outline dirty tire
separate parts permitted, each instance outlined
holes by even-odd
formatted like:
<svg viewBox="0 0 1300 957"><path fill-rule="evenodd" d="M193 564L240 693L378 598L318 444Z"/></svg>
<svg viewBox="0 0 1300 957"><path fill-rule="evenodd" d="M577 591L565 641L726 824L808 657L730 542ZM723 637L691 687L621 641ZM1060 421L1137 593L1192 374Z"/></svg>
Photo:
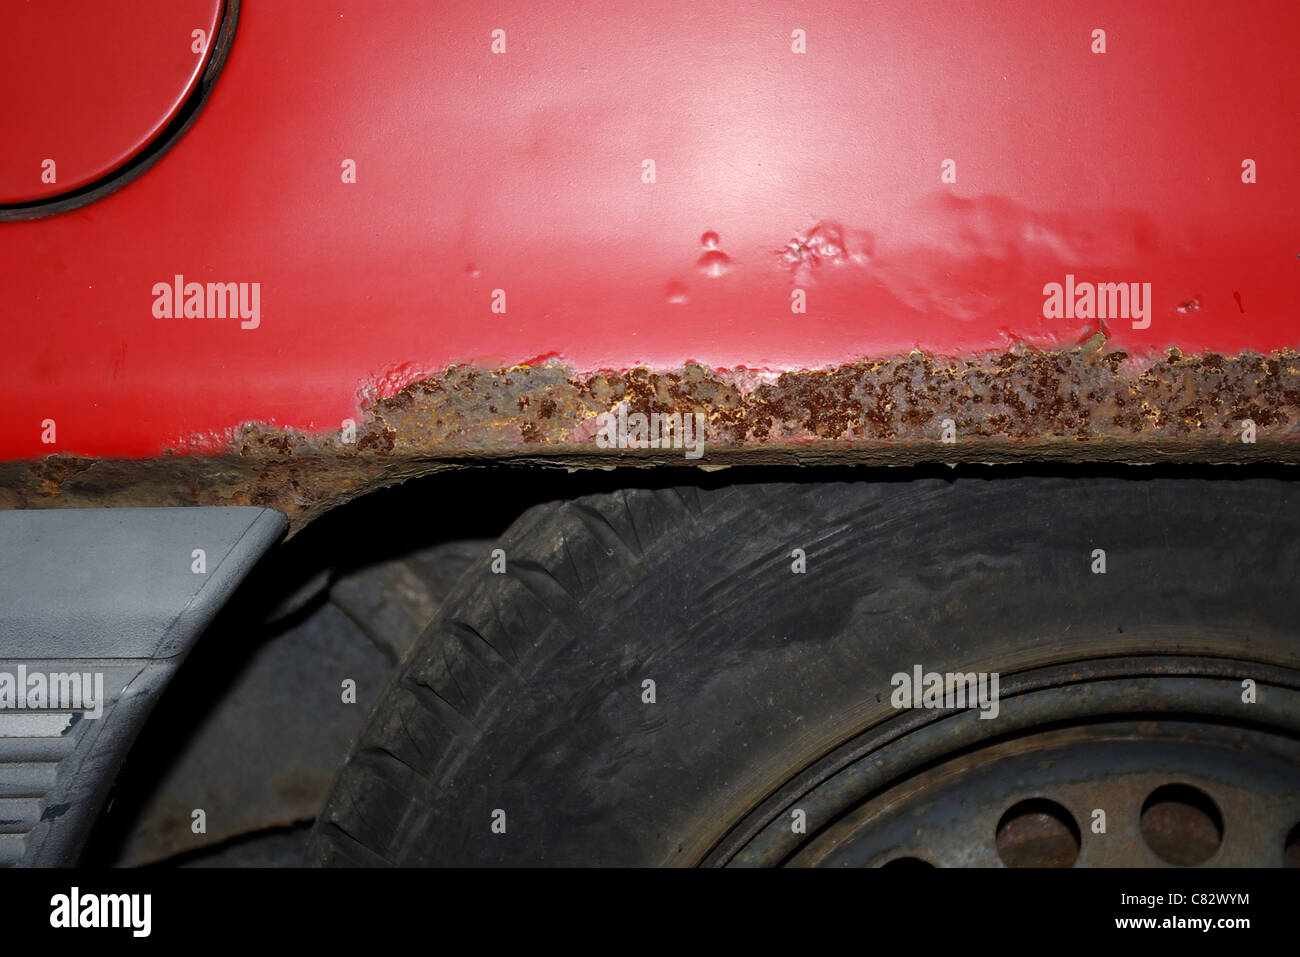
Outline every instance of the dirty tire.
<svg viewBox="0 0 1300 957"><path fill-rule="evenodd" d="M493 574L488 555L465 577L406 657L367 723L316 824L307 855L308 864L695 865L743 816L791 777L856 734L890 717L890 675L913 669L1011 672L1108 655L1209 655L1296 667L1300 660L1294 604L1300 505L1290 484L1272 479L1228 480L1010 477L990 480L925 478L868 483L815 483L626 491L535 507L496 543L506 553L506 573ZM792 572L794 548L806 551L807 573ZM1106 574L1091 571L1096 548L1106 550ZM655 703L643 702L645 680L654 681ZM504 810L505 834L491 827Z"/></svg>

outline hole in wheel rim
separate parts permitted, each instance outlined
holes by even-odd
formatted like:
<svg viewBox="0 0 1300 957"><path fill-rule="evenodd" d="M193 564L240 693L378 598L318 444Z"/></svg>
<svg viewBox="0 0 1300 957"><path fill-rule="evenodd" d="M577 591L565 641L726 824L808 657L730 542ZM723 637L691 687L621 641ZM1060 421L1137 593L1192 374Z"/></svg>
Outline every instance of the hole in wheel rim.
<svg viewBox="0 0 1300 957"><path fill-rule="evenodd" d="M1288 833L1284 846L1284 866L1300 868L1300 822Z"/></svg>
<svg viewBox="0 0 1300 957"><path fill-rule="evenodd" d="M1222 815L1214 801L1200 789L1184 784L1168 784L1155 789L1143 804L1140 821L1141 832L1148 847L1161 859L1177 866L1194 866L1209 860L1221 846L1223 834Z"/></svg>
<svg viewBox="0 0 1300 957"><path fill-rule="evenodd" d="M1007 867L1071 867L1077 859L1082 845L1080 831L1070 812L1060 804L1047 799L1037 798L1019 802L1004 813L999 822L996 833L997 853Z"/></svg>

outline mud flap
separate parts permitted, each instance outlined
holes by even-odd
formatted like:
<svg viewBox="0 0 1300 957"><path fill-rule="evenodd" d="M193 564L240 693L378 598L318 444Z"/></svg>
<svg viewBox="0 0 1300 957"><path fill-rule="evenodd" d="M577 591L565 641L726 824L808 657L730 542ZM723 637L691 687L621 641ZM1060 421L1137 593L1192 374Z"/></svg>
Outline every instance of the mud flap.
<svg viewBox="0 0 1300 957"><path fill-rule="evenodd" d="M0 512L0 865L68 866L74 863L132 741L181 661L254 564L286 531L286 517L276 510L247 507L26 510Z"/></svg>

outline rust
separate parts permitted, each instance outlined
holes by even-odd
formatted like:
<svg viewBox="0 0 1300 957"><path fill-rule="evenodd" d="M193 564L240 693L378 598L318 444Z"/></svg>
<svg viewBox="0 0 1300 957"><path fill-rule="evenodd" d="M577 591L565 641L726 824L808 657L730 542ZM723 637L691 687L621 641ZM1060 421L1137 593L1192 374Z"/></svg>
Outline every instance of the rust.
<svg viewBox="0 0 1300 957"><path fill-rule="evenodd" d="M458 365L369 404L358 418L354 442L337 432L310 434L253 423L235 429L215 455L198 455L181 448L148 460L102 460L55 454L39 461L0 464L0 507L252 504L278 508L289 515L294 532L327 509L367 491L434 471L496 460L573 467L670 464L717 468L731 465L853 463L895 465L929 462L1103 461L1145 463L1173 460L1203 462L1300 461L1300 355L1294 352L1184 355L1176 349L1142 369L1098 335L1082 346L1052 351L1018 350L979 358L943 359L920 354L768 376L742 369L726 371L691 363L678 370L576 373L558 364L492 370ZM703 458L689 460L680 449L610 449L596 445L597 417L621 407L632 413L704 413L707 439ZM1243 442L1244 421L1255 423L1255 443ZM944 441L944 420L951 420L949 442Z"/></svg>
<svg viewBox="0 0 1300 957"><path fill-rule="evenodd" d="M1076 825L1069 817L1068 812L1049 801L1040 799L1024 802L1008 811L996 831L996 845L999 856L1008 867L1072 867L1080 854L1080 838Z"/></svg>

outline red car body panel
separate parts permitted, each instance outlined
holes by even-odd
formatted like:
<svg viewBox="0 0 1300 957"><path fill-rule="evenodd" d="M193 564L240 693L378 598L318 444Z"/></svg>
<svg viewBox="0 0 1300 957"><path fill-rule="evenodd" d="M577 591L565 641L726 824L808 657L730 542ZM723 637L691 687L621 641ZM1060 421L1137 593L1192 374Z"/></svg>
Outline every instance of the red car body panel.
<svg viewBox="0 0 1300 957"><path fill-rule="evenodd" d="M919 351L950 356L1079 343L1101 329L1138 364L1176 345L1185 353L1285 350L1300 344L1300 4L1281 2L937 2L432 4L424 2L245 2L226 65L195 123L149 172L104 199L55 216L0 224L5 356L0 398L0 459L32 459L54 453L137 458L180 447L211 451L243 421L310 430L336 429L364 400L456 363L503 367L552 357L577 370L705 366L781 371ZM1150 282L1150 322L1044 317L1045 283ZM159 318L155 287L183 281L260 284L257 327L236 318ZM51 46L8 35L4 76L40 73ZM791 313L793 290L805 290L807 313ZM43 421L58 421L57 442L42 442ZM505 290L505 313L493 312L494 290Z"/></svg>
<svg viewBox="0 0 1300 957"><path fill-rule="evenodd" d="M0 204L12 204L54 197L97 181L139 154L177 114L197 86L212 52L210 42L223 13L224 0L173 0L167 4L78 3L73 0L45 0L39 3L13 3L0 10L0 25L6 49L0 75L3 79L4 152L0 154ZM53 176L37 175L43 160L58 157Z"/></svg>

